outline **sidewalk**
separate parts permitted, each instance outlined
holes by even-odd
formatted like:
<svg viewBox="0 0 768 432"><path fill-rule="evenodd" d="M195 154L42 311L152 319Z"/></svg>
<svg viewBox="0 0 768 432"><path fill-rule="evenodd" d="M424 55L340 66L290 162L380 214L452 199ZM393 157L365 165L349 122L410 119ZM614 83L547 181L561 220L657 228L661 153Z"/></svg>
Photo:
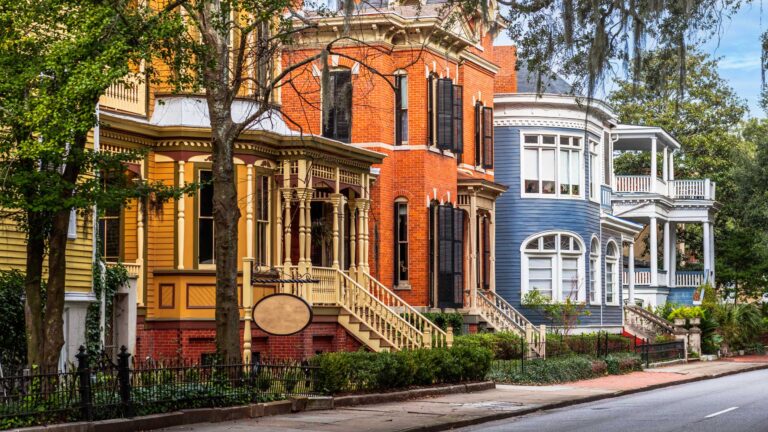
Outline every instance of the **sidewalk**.
<svg viewBox="0 0 768 432"><path fill-rule="evenodd" d="M196 431L201 432L224 431L322 431L343 432L352 430L381 431L436 431L486 422L521 415L540 410L561 407L666 386L753 370L768 368L768 356L750 356L711 362L698 362L651 369L622 376L608 376L590 380L551 386L527 386L497 385L497 389L480 392L456 394L432 398L417 399L404 402L359 406L326 411L303 412L295 414L219 423L205 423L171 428L166 431Z"/></svg>

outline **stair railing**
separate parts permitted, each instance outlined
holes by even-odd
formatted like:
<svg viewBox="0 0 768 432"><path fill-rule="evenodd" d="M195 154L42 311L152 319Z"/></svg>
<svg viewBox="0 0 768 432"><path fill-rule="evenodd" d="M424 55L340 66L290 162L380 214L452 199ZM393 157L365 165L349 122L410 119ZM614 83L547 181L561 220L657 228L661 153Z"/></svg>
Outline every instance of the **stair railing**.
<svg viewBox="0 0 768 432"><path fill-rule="evenodd" d="M427 341L424 345L426 347L450 347L452 344L452 338L438 326L419 312L413 307L398 296L391 290L366 272L362 274L366 282L363 286L367 288L369 292L395 312L401 314L406 321L421 332L426 334L427 332L431 334L431 342Z"/></svg>
<svg viewBox="0 0 768 432"><path fill-rule="evenodd" d="M480 312L484 319L496 329L500 331L510 331L519 335L525 338L530 350L543 357L545 348L546 333L546 329L542 326L537 329L527 318L510 304L502 297L493 291L487 290L480 290L478 297L478 305Z"/></svg>
<svg viewBox="0 0 768 432"><path fill-rule="evenodd" d="M625 326L638 330L649 335L674 334L674 325L670 322L650 312L639 306L633 305L624 305Z"/></svg>

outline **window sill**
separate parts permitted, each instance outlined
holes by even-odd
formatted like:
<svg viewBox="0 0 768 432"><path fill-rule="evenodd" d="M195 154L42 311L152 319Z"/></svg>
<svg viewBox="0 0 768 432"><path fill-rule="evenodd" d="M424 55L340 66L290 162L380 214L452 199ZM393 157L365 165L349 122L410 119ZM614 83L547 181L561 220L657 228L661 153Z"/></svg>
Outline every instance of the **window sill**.
<svg viewBox="0 0 768 432"><path fill-rule="evenodd" d="M443 150L439 149L434 145L430 145L426 147L429 151L440 155L456 159L456 154L448 150Z"/></svg>
<svg viewBox="0 0 768 432"><path fill-rule="evenodd" d="M409 282L405 281L403 281L398 284L394 286L394 290L399 291L410 291L412 288Z"/></svg>

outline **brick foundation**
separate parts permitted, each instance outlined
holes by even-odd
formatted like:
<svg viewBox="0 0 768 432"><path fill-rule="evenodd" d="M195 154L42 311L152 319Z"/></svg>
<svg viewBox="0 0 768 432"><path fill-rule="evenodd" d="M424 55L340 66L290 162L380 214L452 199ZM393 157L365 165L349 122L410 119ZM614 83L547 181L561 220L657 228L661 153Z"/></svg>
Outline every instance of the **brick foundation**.
<svg viewBox="0 0 768 432"><path fill-rule="evenodd" d="M213 321L147 321L140 316L137 325L136 357L143 360L149 357L156 359L183 359L187 361L199 361L204 354L211 354L215 352L215 327ZM363 345L335 321L328 321L326 316L324 321L316 320L301 332L290 336L271 336L258 329L252 330L252 352L257 353L264 358L294 359L299 360L307 358L321 352L340 351L357 351ZM241 344L243 331L241 326Z"/></svg>

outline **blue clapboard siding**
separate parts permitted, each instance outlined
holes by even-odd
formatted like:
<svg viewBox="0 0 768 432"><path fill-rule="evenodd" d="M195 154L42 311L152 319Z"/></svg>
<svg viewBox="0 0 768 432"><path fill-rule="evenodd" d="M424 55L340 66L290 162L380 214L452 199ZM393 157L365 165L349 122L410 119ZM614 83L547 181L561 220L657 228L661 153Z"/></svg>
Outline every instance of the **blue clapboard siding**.
<svg viewBox="0 0 768 432"><path fill-rule="evenodd" d="M589 288L589 245L593 235L600 236L600 204L584 199L561 199L521 198L520 153L520 133L529 128L500 126L495 128L495 165L494 169L496 181L509 186L509 190L498 199L496 211L496 291L536 324L546 323L538 313L521 307L521 247L524 240L537 233L552 230L574 233L579 236L585 246L584 262L586 279L584 289ZM592 315L581 318L581 325L591 326L600 325L621 325L621 306L592 305L588 307ZM547 131L583 134L583 130L551 128ZM588 158L583 157L586 176L584 188L585 192L589 184ZM603 258L609 236L605 234L601 240ZM542 131L541 126L529 130L538 132ZM617 244L621 252L621 242L617 240Z"/></svg>
<svg viewBox="0 0 768 432"><path fill-rule="evenodd" d="M693 305L693 296L696 288L692 287L677 287L675 288L671 288L667 299L667 303L686 305Z"/></svg>

